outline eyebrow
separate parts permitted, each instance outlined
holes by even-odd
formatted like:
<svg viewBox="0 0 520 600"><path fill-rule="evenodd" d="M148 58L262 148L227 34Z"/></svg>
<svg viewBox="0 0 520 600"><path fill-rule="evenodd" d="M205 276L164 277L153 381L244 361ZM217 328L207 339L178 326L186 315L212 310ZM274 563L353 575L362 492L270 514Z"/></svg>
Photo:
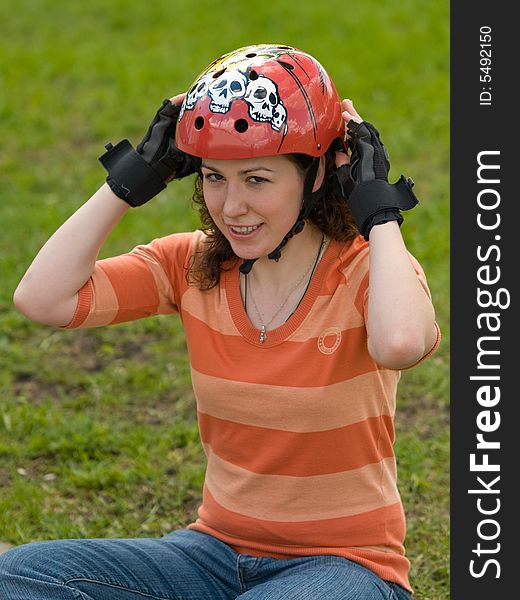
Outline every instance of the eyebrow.
<svg viewBox="0 0 520 600"><path fill-rule="evenodd" d="M250 168L239 171L240 176L241 175L256 171L258 171L263 170L261 171L275 172L274 170L264 166L260 165L256 166L254 166ZM201 167L208 169L217 173L222 174L218 169L212 166L202 163Z"/></svg>

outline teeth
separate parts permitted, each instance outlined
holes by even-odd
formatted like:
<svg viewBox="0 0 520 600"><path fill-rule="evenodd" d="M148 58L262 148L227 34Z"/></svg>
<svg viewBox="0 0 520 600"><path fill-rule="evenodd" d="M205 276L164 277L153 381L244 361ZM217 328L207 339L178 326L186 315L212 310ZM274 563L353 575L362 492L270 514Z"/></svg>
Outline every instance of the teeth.
<svg viewBox="0 0 520 600"><path fill-rule="evenodd" d="M242 234L246 234L250 233L255 230L260 226L256 225L254 226L235 227L231 227L231 228L234 232Z"/></svg>

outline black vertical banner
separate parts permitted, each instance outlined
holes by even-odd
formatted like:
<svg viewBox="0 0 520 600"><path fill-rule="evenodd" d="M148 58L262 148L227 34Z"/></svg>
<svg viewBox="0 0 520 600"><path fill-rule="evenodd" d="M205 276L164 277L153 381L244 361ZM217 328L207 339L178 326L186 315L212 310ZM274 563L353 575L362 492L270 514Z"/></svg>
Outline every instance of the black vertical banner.
<svg viewBox="0 0 520 600"><path fill-rule="evenodd" d="M513 289L515 274L519 272L520 146L518 142L520 111L517 81L520 33L510 3L454 0L451 4L451 337L451 600L517 597L515 582L519 575L517 541L519 529L517 516L519 471L518 466L520 431L516 407L520 401L519 386L518 340L520 332L518 299Z"/></svg>

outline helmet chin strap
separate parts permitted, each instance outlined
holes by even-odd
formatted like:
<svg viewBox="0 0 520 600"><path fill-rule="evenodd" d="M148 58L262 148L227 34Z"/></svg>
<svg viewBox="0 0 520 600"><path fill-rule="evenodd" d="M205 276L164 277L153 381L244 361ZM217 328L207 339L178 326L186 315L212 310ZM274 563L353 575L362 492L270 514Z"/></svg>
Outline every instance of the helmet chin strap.
<svg viewBox="0 0 520 600"><path fill-rule="evenodd" d="M312 192L315 183L320 161L320 158L314 158L305 179L304 184L302 207L296 221L277 247L273 251L268 254L268 258L277 262L281 257L281 252L283 248L293 236L301 232L305 225L305 221L309 216L317 202L321 196L321 191ZM258 258L253 259L244 259L238 270L246 276L251 270Z"/></svg>

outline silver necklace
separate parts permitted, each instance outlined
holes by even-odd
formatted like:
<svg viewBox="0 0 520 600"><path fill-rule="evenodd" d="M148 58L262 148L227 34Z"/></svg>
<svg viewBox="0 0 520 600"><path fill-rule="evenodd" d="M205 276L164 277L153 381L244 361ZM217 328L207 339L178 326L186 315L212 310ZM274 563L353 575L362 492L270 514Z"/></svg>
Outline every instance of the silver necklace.
<svg viewBox="0 0 520 600"><path fill-rule="evenodd" d="M294 313L300 304L310 284L311 280L321 256L325 241L325 235L323 234L316 258L309 266L288 293L284 301L266 324L264 322L262 316L257 306L252 293L250 293L253 307L261 325L259 337L259 343L263 344L267 338L267 328L271 324L284 308L293 292L300 286L310 273L306 286L296 305L286 320L287 321ZM250 283L247 275L245 275L245 283L244 306L247 312L247 297L248 287L250 291Z"/></svg>

